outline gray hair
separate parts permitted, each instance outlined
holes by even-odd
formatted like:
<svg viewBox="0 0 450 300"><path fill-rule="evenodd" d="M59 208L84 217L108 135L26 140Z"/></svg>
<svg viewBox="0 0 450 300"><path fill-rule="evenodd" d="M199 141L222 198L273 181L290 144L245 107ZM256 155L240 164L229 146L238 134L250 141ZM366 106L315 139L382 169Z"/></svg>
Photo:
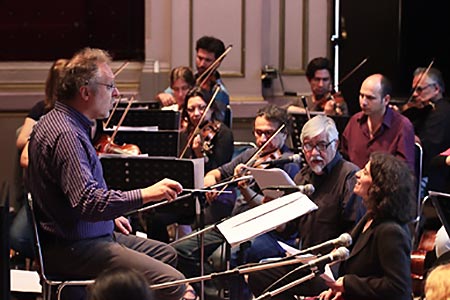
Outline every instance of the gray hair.
<svg viewBox="0 0 450 300"><path fill-rule="evenodd" d="M434 68L430 68L428 72L427 73L427 77L431 79L434 82L440 87L441 93L444 93L445 91L445 85L444 80L442 74L438 69ZM420 67L418 69L417 67L413 74L414 77L418 76L426 71L426 68Z"/></svg>
<svg viewBox="0 0 450 300"><path fill-rule="evenodd" d="M300 137L302 144L305 138L312 138L317 136L324 132L326 133L329 141L334 140L339 140L339 134L333 119L325 115L317 115L312 118L304 124L301 133Z"/></svg>

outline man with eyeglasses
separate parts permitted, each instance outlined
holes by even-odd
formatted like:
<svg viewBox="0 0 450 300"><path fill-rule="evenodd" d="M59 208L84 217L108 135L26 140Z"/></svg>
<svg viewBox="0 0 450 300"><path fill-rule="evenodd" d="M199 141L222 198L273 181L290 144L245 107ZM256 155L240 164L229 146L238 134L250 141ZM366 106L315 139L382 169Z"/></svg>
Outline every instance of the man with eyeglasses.
<svg viewBox="0 0 450 300"><path fill-rule="evenodd" d="M111 267L131 267L144 275L151 285L185 278L175 267L177 256L173 248L163 243L129 234L132 230L129 221L120 215L138 208L147 203L165 199L172 201L182 190L182 186L174 180L165 179L145 188L128 191L109 190L103 177L102 167L91 139L91 127L95 120L108 117L114 98L118 96L119 92L114 83L114 75L110 67L111 57L102 49L85 48L76 53L70 60L65 67L61 82L57 89L57 100L53 109L35 125L29 141L29 166L27 170L27 181L33 200L47 275L55 275L61 278L74 278L93 279L105 269ZM183 296L186 289L184 285L154 291L154 297L159 299L178 300ZM74 296L81 297L78 292L84 292L84 287L67 295L72 300Z"/></svg>
<svg viewBox="0 0 450 300"><path fill-rule="evenodd" d="M258 110L253 126L253 132L258 148L266 145L259 156L271 160L271 154L279 154L281 159L294 155L285 144L288 133L286 126L275 136L273 136L281 126L288 124L288 118L285 110L275 105L268 105ZM249 148L238 155L232 161L212 170L205 175L204 182L206 187L231 179L234 175L238 177L246 171L244 167L259 149ZM199 276L200 254L201 246L199 237L195 236L173 245L178 252L178 268L188 277ZM227 214L235 215L264 203L264 197L255 182L242 181L238 183L239 196L232 199L235 203L233 212ZM287 243L294 244L296 235L296 228L290 226L278 232L275 231L267 235L264 241L253 247L257 248L262 258L277 256L285 251L275 241L282 240ZM205 260L225 241L221 233L215 229L204 234L204 242ZM291 162L276 166L282 169L293 179L300 169L300 163ZM218 194L213 192L206 195L208 202L217 201ZM238 299L236 294L238 285L234 284L231 289L232 299ZM238 258L237 254L232 254L231 266L236 267ZM242 294L239 299L244 299ZM267 144L270 138L273 139Z"/></svg>
<svg viewBox="0 0 450 300"><path fill-rule="evenodd" d="M415 170L414 130L412 124L406 117L389 107L389 102L391 98L391 84L387 77L381 74L373 74L366 78L361 85L359 96L359 102L361 111L353 115L350 119L342 135L342 140L341 149L344 156L360 168L363 168L369 159L370 153L377 151L387 152L406 161L412 170Z"/></svg>
<svg viewBox="0 0 450 300"><path fill-rule="evenodd" d="M203 36L197 40L195 49L196 53L195 63L197 71L194 78L197 78L203 74L212 64L212 63L226 51L224 43L218 38L211 36ZM226 106L230 104L228 92L221 78L220 73L216 70L212 76L210 81L204 86L200 87L205 89L212 94L216 85L220 86L220 90L215 99L220 112L218 119L224 122ZM161 102L163 106L171 105L176 103L173 94L173 90L169 87L162 93L158 95L158 98Z"/></svg>
<svg viewBox="0 0 450 300"><path fill-rule="evenodd" d="M419 141L423 148L423 184L426 191L427 178L432 170L430 164L431 159L450 147L450 99L444 97L445 89L445 84L441 72L435 68L430 68L427 73L426 68L417 68L413 74L412 89L413 89L411 105L406 104L408 108L403 111L403 115L407 117L413 124L415 133Z"/></svg>
<svg viewBox="0 0 450 300"><path fill-rule="evenodd" d="M339 115L348 116L348 108L346 103L341 94L334 94L332 82L333 70L332 65L329 59L324 57L316 57L309 62L306 69L306 77L311 89L311 94L306 98L308 109L311 111L322 111L328 115ZM304 113L305 109L299 97L297 98L289 104L288 111L290 113Z"/></svg>
<svg viewBox="0 0 450 300"><path fill-rule="evenodd" d="M355 174L359 169L356 165L345 160L338 151L339 135L334 121L329 117L322 115L317 115L304 124L300 137L303 147L303 151L306 162L306 166L295 176L295 182L300 185L311 184L315 187L315 192L308 197L317 205L318 209L297 219L300 244L301 248L305 249L337 237L344 232L349 232L361 216L364 210L361 204L361 199L353 193L353 188L356 182ZM279 278L299 265L283 267L250 273L249 278L249 284L255 296L261 295L265 289ZM293 295L299 294L305 296L313 295L326 287L319 280L298 289L290 290L285 294L281 294L282 298L288 298L288 294ZM320 253L325 254L333 249L324 250ZM294 274L295 279L300 278L299 274Z"/></svg>

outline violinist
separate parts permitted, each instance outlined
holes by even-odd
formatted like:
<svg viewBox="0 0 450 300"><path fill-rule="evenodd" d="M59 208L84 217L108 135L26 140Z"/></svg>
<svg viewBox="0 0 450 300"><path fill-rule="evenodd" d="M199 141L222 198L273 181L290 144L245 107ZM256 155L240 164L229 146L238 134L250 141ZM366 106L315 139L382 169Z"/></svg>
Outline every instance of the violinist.
<svg viewBox="0 0 450 300"><path fill-rule="evenodd" d="M306 69L306 77L310 86L311 92L310 96L306 97L308 108L311 111L321 111L328 115L333 115L348 116L348 108L342 94L335 92L333 89L332 79L334 74L332 65L329 59L324 57L316 57L309 62ZM291 103L289 104L288 111L290 113L301 113L305 112L303 105L300 101L300 99L296 99Z"/></svg>
<svg viewBox="0 0 450 300"><path fill-rule="evenodd" d="M164 110L168 110L181 111L184 103L185 97L188 91L195 86L195 80L194 75L192 71L189 67L183 66L179 66L171 70L169 78L170 86L164 92L157 95L156 99L161 102L162 108Z"/></svg>
<svg viewBox="0 0 450 300"><path fill-rule="evenodd" d="M258 110L254 121L253 132L258 149L251 148L246 150L237 156L230 162L208 172L204 179L205 186L211 186L223 180L229 179L241 170L243 165L247 163L253 156L258 150L260 154L256 162L267 161L276 158L291 156L293 154L285 144L288 133L286 128L279 133L272 137L280 126L288 124L287 114L285 110L275 105L268 105ZM225 217L236 214L247 209L261 204L263 200L263 196L257 185L253 183L249 184L239 184L239 190L240 194L237 199L228 199L230 202L218 202L222 199L214 193L207 195L207 199L210 203L219 204L214 206L218 208L213 211L206 211L206 224L218 221ZM200 260L200 247L197 236L183 241L174 245L179 255L179 261L178 268L188 277L199 275L199 270L197 266ZM213 230L208 232L204 235L205 243L205 260L224 242L224 237L217 231ZM298 163L287 163L279 166L292 178L298 173L300 166ZM266 250L270 250L270 246L266 245ZM273 139L267 144L268 138ZM264 149L260 148L266 144ZM232 211L234 205L236 209Z"/></svg>
<svg viewBox="0 0 450 300"><path fill-rule="evenodd" d="M437 69L433 67L428 70L425 68L418 68L414 71L412 84L413 92L411 102L406 104L405 110L401 113L411 121L414 127L415 134L418 138L423 148L423 178L422 185L426 191L426 185L427 179L431 170L430 165L431 159L450 147L450 98L444 97L445 89L445 84L441 72Z"/></svg>
<svg viewBox="0 0 450 300"><path fill-rule="evenodd" d="M212 36L203 36L197 40L195 49L196 51L195 63L197 71L194 75L196 79L204 73L214 62L218 58L225 52L225 44L219 39ZM225 117L225 111L230 102L228 92L220 76L220 73L216 70L203 87L208 94L212 95L213 89L216 85L220 86L220 91L216 97L217 104L219 111L217 115L218 120L223 121ZM157 98L162 104L164 106L175 104L175 99L173 91L169 88L162 93L158 94Z"/></svg>
<svg viewBox="0 0 450 300"><path fill-rule="evenodd" d="M130 267L144 275L149 283L158 283L183 279L183 275L175 269L176 253L170 246L160 242L135 236L128 220L120 216L147 203L165 199L169 201L174 200L183 189L179 182L169 179L164 179L152 185L128 191L111 190L106 186L101 164L91 140L91 126L95 119L106 118L112 106L113 98L119 95L114 75L110 67L111 57L106 51L100 49L84 48L75 54L65 67L63 78L57 90L58 100L52 110L36 124L31 135L29 145L29 166L27 170L28 185L33 199L47 274L57 274L63 277L93 279L105 269L112 267ZM183 297L186 289L184 285L154 291L156 299L177 300Z"/></svg>
<svg viewBox="0 0 450 300"><path fill-rule="evenodd" d="M195 87L187 93L182 110L182 120L185 125L180 135L180 145L187 147L183 155L184 158L204 158L204 169L205 173L222 165L230 161L232 157L234 148L234 141L232 131L222 122L216 119L217 108L215 102L211 103L210 109L206 110L209 100L202 89ZM147 235L152 238L165 242L169 242L169 235L167 229L167 225L177 222L179 232L183 235L191 231L190 224L192 220L177 212L168 213L162 212L153 212L150 217L152 222L147 228ZM208 220L211 211L223 211L221 201L227 202L228 196L224 194L224 197L220 197L220 200L208 206L206 214ZM201 124L198 122L203 119ZM186 144L191 141L190 145Z"/></svg>
<svg viewBox="0 0 450 300"><path fill-rule="evenodd" d="M187 92L182 111L182 119L186 121L187 126L182 133L180 138L182 146L190 140L187 138L194 134L191 144L184 156L188 158L197 158L204 157L205 161L205 165L204 169L206 173L230 161L232 157L234 147L233 145L234 141L232 131L222 122L217 119L218 110L214 98L208 111L206 109L210 100L202 89L197 87ZM200 120L203 123L199 124Z"/></svg>

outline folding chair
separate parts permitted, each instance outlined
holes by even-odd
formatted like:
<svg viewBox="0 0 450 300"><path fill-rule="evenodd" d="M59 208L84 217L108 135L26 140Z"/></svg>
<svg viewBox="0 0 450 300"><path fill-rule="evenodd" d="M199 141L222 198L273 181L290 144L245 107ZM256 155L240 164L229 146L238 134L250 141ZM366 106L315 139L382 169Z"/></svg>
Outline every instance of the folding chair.
<svg viewBox="0 0 450 300"><path fill-rule="evenodd" d="M413 221L413 225L415 222L415 229L413 232L412 243L413 247L419 235L420 226L420 222L423 211L423 207L427 201L427 197L424 198L422 204L421 189L422 174L423 160L423 149L420 144L416 142L415 145L415 167L416 185L417 183L416 190L416 216Z"/></svg>
<svg viewBox="0 0 450 300"><path fill-rule="evenodd" d="M54 278L52 276L48 276L45 272L44 264L41 245L39 237L39 226L36 217L35 211L34 211L32 198L30 193L28 193L28 204L30 208L33 226L33 230L35 246L36 256L38 258L39 270L39 274L41 278L42 291L42 296L43 300L52 300L52 292L55 287L57 300L60 300L62 291L66 286L86 286L94 283L96 280L69 280Z"/></svg>

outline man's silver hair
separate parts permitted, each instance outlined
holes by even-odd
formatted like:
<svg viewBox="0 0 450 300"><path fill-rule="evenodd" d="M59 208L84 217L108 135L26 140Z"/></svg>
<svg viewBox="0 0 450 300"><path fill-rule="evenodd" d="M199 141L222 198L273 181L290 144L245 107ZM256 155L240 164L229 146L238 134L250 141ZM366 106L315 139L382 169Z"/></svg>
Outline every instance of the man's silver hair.
<svg viewBox="0 0 450 300"><path fill-rule="evenodd" d="M300 138L303 144L305 138L313 138L319 135L324 131L327 135L328 141L337 140L339 139L339 134L333 119L325 115L317 115L312 118L304 124L301 133Z"/></svg>

